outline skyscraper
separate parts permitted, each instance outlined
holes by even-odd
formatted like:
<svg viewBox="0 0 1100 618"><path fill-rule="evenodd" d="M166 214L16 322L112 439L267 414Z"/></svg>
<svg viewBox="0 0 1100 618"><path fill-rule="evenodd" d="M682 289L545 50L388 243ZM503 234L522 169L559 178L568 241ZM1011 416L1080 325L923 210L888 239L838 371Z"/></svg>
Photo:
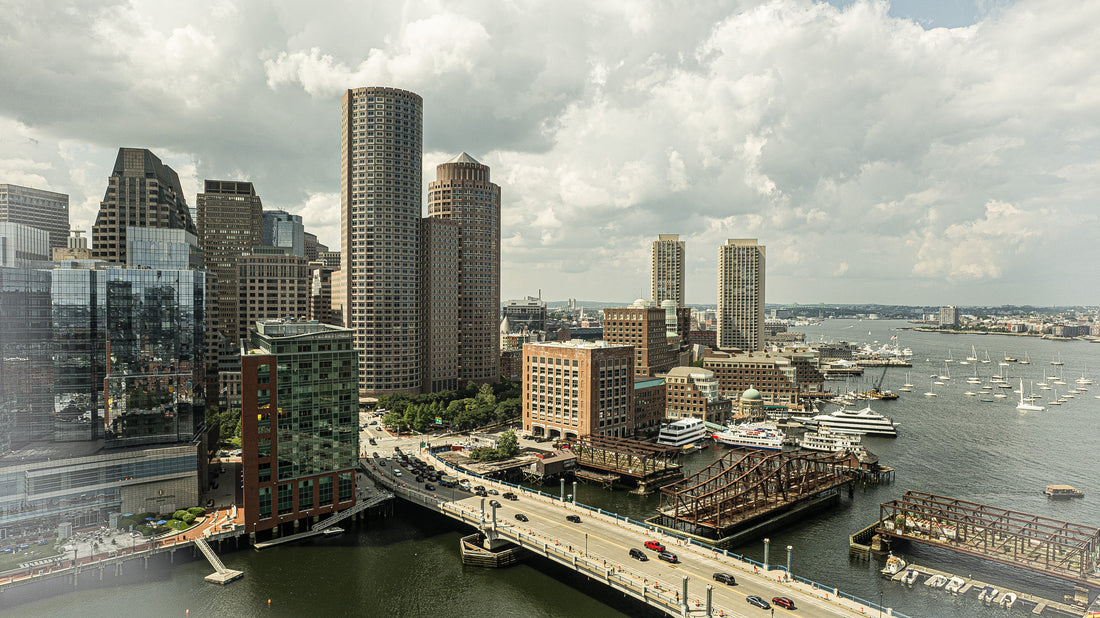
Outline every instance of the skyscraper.
<svg viewBox="0 0 1100 618"><path fill-rule="evenodd" d="M294 256L305 257L305 235L302 217L280 210L269 210L262 213L262 230L263 244L267 246L290 248Z"/></svg>
<svg viewBox="0 0 1100 618"><path fill-rule="evenodd" d="M717 345L721 349L735 348L749 351L762 350L764 339L765 271L765 247L758 244L757 239L728 239L726 244L719 248L718 278Z"/></svg>
<svg viewBox="0 0 1100 618"><path fill-rule="evenodd" d="M453 220L434 217L426 217L421 220L420 254L421 260L421 308L423 320L421 369L423 373L422 389L429 393L457 389L459 385L459 318L461 302L460 287L460 225Z"/></svg>
<svg viewBox="0 0 1100 618"><path fill-rule="evenodd" d="M0 222L21 223L49 233L48 241L50 252L55 248L65 248L69 231L69 196L66 194L8 184L0 184Z"/></svg>
<svg viewBox="0 0 1100 618"><path fill-rule="evenodd" d="M92 231L93 258L118 263L126 263L126 230L127 226L157 228L182 229L195 235L196 231L177 173L147 149L120 148L109 183Z"/></svg>
<svg viewBox="0 0 1100 618"><path fill-rule="evenodd" d="M347 293L333 296L344 300L345 324L355 332L355 347L360 351L359 386L362 395L380 395L394 393L417 394L421 386L420 354L419 263L418 249L421 212L422 98L413 92L383 87L367 87L348 90L342 98L341 153L341 277Z"/></svg>
<svg viewBox="0 0 1100 618"><path fill-rule="evenodd" d="M490 169L464 152L437 167L437 180L428 185L428 218L452 220L458 227L457 279L458 283L458 337L457 344L458 372L461 383L496 381L499 376L500 246L500 187L490 181ZM431 319L424 322L431 328L436 325Z"/></svg>
<svg viewBox="0 0 1100 618"><path fill-rule="evenodd" d="M217 276L215 300L218 312L218 328L222 335L238 342L242 332L247 332L240 326L238 266L241 256L263 243L262 234L263 211L261 202L251 182L235 181L205 180L204 192L197 195L197 221L199 242L204 254L205 266Z"/></svg>
<svg viewBox="0 0 1100 618"><path fill-rule="evenodd" d="M651 298L658 307L665 300L674 300L679 308L685 305L684 285L685 273L685 242L680 240L678 234L660 234L657 241L652 242L651 253Z"/></svg>

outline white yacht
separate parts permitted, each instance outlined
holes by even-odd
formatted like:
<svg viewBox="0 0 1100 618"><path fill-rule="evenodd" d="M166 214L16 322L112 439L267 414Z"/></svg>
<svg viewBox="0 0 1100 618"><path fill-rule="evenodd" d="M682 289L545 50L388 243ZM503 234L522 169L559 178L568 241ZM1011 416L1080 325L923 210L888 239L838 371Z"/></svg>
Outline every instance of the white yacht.
<svg viewBox="0 0 1100 618"><path fill-rule="evenodd" d="M1042 411L1046 409L1042 406L1036 405L1034 403L1030 403L1025 400L1022 387L1022 378L1020 381L1020 398L1019 403L1016 407L1017 410L1024 411Z"/></svg>
<svg viewBox="0 0 1100 618"><path fill-rule="evenodd" d="M661 427L657 443L663 445L680 447L696 443L704 439L707 435L705 423L699 419L689 418L675 421Z"/></svg>
<svg viewBox="0 0 1100 618"><path fill-rule="evenodd" d="M866 450L861 442L862 438L858 435L840 433L832 431L825 425L820 425L817 431L807 431L799 442L801 448L809 450L829 452L849 451L856 452Z"/></svg>
<svg viewBox="0 0 1100 618"><path fill-rule="evenodd" d="M747 423L739 425L730 425L726 431L713 434L713 438L720 443L730 446L780 451L786 436L774 423L759 423L751 424Z"/></svg>
<svg viewBox="0 0 1100 618"><path fill-rule="evenodd" d="M842 433L864 434L891 437L897 437L896 425L887 417L875 412L869 406L860 410L852 411L845 409L841 409L829 414L818 415L812 418L819 427L823 425L828 426L831 430Z"/></svg>

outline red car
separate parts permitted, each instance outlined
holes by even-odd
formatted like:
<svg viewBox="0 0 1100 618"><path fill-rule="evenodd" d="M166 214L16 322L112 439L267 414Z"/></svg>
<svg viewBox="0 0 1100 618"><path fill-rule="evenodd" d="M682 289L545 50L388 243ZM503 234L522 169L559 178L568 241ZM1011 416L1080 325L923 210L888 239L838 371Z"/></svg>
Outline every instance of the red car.
<svg viewBox="0 0 1100 618"><path fill-rule="evenodd" d="M648 549L660 552L665 550L665 546L657 541L650 540L645 542L644 546Z"/></svg>
<svg viewBox="0 0 1100 618"><path fill-rule="evenodd" d="M785 608L789 610L794 610L795 606L793 600L786 597L774 597L771 602L776 605Z"/></svg>

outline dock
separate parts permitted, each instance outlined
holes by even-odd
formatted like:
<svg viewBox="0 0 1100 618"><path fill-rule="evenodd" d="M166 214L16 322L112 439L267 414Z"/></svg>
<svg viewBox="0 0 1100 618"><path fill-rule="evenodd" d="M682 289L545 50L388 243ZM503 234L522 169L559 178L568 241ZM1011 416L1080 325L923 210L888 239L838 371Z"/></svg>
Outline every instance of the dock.
<svg viewBox="0 0 1100 618"><path fill-rule="evenodd" d="M1054 616L1071 616L1075 618L1081 617L1085 610L1084 605L1076 605L1042 598L1029 594L969 577L914 564L910 564L897 574L891 577L891 581L900 582L908 570L915 570L919 574L915 586L930 577L938 575L948 578L955 576L962 577L967 580L957 594L961 597L965 597L970 592L975 591L974 601L977 601L976 595L987 586L997 589L999 594L1010 592L1017 596L1016 604L1020 606L1032 606L1030 613L1037 616L1043 615ZM950 594L944 590L944 594Z"/></svg>

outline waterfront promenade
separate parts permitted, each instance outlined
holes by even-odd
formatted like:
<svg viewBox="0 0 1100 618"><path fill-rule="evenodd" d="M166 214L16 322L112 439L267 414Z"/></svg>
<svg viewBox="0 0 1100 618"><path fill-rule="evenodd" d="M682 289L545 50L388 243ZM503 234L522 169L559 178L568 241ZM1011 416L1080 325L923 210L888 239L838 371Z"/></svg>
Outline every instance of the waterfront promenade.
<svg viewBox="0 0 1100 618"><path fill-rule="evenodd" d="M489 498L481 498L457 488L424 489L424 483L409 482L408 475L394 476L395 462L381 467L373 456L363 462L369 474L397 496L478 528L490 539L505 540L586 575L616 591L626 594L672 615L706 616L709 591L711 616L753 616L760 610L746 603L746 596L757 595L769 601L779 595L793 599L800 616L876 615L880 608L827 586L792 576L780 564L767 565L666 533L627 518L558 499L528 489L467 474L451 467L453 474L501 492L514 491L520 498L515 501L504 500L494 515ZM657 560L656 552L644 550L650 559L642 563L627 556L631 548L642 549L646 539L659 541L680 558L676 565ZM736 587L713 582L712 574L725 571L737 577ZM580 524L566 521L567 514L580 517ZM900 615L884 607L882 615ZM528 521L517 521L515 514L522 513ZM440 460L431 458L437 466L446 465Z"/></svg>

